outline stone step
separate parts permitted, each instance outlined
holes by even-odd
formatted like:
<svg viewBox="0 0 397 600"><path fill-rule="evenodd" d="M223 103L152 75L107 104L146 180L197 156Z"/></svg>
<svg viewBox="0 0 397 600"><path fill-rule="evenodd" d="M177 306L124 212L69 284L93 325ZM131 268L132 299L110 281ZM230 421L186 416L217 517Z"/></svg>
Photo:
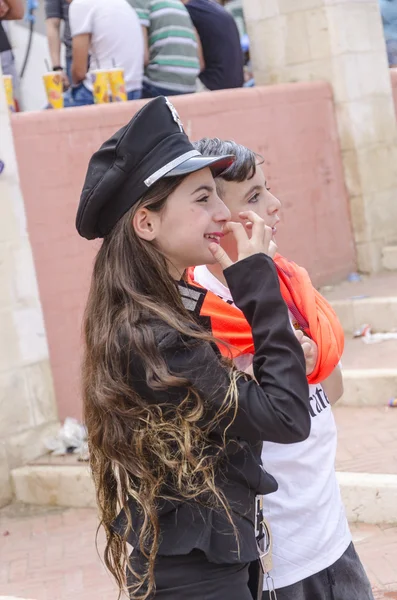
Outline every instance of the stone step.
<svg viewBox="0 0 397 600"><path fill-rule="evenodd" d="M389 340L371 344L366 344L362 338L353 339L347 334L345 340L345 348L341 361L344 378L345 393L340 403L350 405L370 405L385 406L391 398L397 397L397 340Z"/></svg>
<svg viewBox="0 0 397 600"><path fill-rule="evenodd" d="M364 473L341 472L337 472L338 480L340 486L341 494L345 507L348 521L352 523L359 522L377 524L382 523L393 524L397 524L397 475Z"/></svg>
<svg viewBox="0 0 397 600"><path fill-rule="evenodd" d="M338 403L334 409L339 438L336 464L341 490L349 520L370 523L397 523L397 460L395 449L397 442L397 408L363 407L346 407ZM13 470L12 475L16 500L28 504L74 507L95 507L94 488L87 463L78 463L76 457L72 455L64 457L45 457L26 466Z"/></svg>
<svg viewBox="0 0 397 600"><path fill-rule="evenodd" d="M14 494L17 501L27 504L54 506L75 507L96 507L94 487L87 465L71 464L50 464L46 465L40 464L31 464L12 470L11 475L13 484Z"/></svg>
<svg viewBox="0 0 397 600"><path fill-rule="evenodd" d="M13 470L12 475L15 493L15 500L22 503L49 506L84 508L96 506L93 482L87 473L87 469L82 466L34 466L30 465ZM341 492L349 521L353 522L380 523L397 523L397 475L347 472L337 472L338 478L341 488Z"/></svg>
<svg viewBox="0 0 397 600"><path fill-rule="evenodd" d="M383 369L343 369L344 389L344 394L340 401L341 404L347 406L386 406L390 399L397 397L397 369L385 368Z"/></svg>
<svg viewBox="0 0 397 600"><path fill-rule="evenodd" d="M391 245L383 248L382 253L382 265L384 269L397 271L397 245Z"/></svg>
<svg viewBox="0 0 397 600"><path fill-rule="evenodd" d="M328 286L320 290L333 306L339 317L346 333L351 333L357 330L362 324L368 324L376 331L389 331L397 327L397 271L391 271L369 276L362 276L359 281L353 282L346 281L334 286Z"/></svg>
<svg viewBox="0 0 397 600"><path fill-rule="evenodd" d="M374 331L381 332L390 331L397 328L397 294L396 296L384 297L352 298L348 299L331 301L331 304L336 312L345 332L350 334L356 331L364 324L369 324Z"/></svg>
<svg viewBox="0 0 397 600"><path fill-rule="evenodd" d="M397 456L395 450L397 446L397 408L379 407L345 407L339 403L333 408L338 431L338 443L336 461L336 467L342 495L350 522L362 521L368 523L390 523L397 524L397 504L395 500L397 492Z"/></svg>

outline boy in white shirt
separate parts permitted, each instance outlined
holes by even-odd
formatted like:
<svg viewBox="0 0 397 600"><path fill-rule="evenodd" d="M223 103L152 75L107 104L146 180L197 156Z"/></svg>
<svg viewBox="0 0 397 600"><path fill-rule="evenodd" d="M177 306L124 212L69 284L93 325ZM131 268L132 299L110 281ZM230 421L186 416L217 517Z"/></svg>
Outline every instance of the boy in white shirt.
<svg viewBox="0 0 397 600"><path fill-rule="evenodd" d="M274 475L279 485L278 491L264 498L264 514L270 524L273 535L273 578L278 600L373 600L370 584L352 543L334 467L337 439L337 433L331 406L342 395L343 387L340 369L338 365L343 349L343 331L332 308L313 287L305 270L277 254L274 259L279 275L281 291L289 309L291 322L297 331L306 359L310 398L311 430L309 438L303 442L287 446L268 442L264 443L262 457L264 468ZM238 216L241 211L254 210L275 233L281 202L269 192L258 155L244 147L233 142L204 138L194 145L204 155L236 155L236 162L216 180L218 194L231 212L231 221L245 222ZM238 316L220 266L200 266L190 271L190 280L202 286L225 301L221 319L219 305L210 299L204 310L219 338L225 330L224 339L241 350L234 352L235 363L240 369L248 371L252 362L251 341L243 324L236 325ZM220 243L231 259L235 260L236 248L232 236L225 236ZM264 589L263 600L274 598Z"/></svg>
<svg viewBox="0 0 397 600"><path fill-rule="evenodd" d="M71 69L73 86L64 96L64 107L94 104L92 79L87 69L90 61L90 70L101 69L123 68L125 85L128 100L140 98L141 94L144 60L144 47L143 36L139 20L135 11L126 0L66 0L70 3L69 18L72 40L72 65Z"/></svg>

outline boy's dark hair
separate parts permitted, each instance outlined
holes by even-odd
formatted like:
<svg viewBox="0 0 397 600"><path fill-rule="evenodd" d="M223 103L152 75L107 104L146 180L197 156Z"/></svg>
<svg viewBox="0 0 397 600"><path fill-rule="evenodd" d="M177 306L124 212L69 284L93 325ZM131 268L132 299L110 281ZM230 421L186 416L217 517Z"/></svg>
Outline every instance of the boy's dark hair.
<svg viewBox="0 0 397 600"><path fill-rule="evenodd" d="M227 181L242 182L253 177L256 172L256 165L263 163L263 157L244 146L230 140L221 140L218 138L203 138L198 141L193 143L194 147L204 156L215 156L234 155L236 158L235 162L225 171L221 174L220 178Z"/></svg>

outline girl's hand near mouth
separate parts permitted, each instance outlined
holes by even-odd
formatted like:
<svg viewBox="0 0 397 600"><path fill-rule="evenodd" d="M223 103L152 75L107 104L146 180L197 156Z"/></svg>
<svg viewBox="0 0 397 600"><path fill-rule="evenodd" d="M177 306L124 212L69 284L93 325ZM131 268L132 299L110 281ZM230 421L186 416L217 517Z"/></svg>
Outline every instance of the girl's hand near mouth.
<svg viewBox="0 0 397 600"><path fill-rule="evenodd" d="M240 218L245 219L251 223L250 228L252 232L249 238L243 224L229 221L224 228L224 234L231 232L234 236L237 244L238 257L237 261L241 261L248 257L258 253L262 253L266 254L272 258L276 252L277 248L272 239L272 228L266 226L264 220L252 211L240 212ZM218 245L218 244L212 243L209 248L214 257L224 270L234 264L225 251Z"/></svg>

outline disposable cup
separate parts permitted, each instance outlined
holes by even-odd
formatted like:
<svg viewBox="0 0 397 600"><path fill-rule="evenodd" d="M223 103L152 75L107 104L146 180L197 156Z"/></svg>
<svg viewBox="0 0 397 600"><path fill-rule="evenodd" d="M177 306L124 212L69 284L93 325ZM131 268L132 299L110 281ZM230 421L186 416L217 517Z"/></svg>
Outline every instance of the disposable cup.
<svg viewBox="0 0 397 600"><path fill-rule="evenodd" d="M108 70L102 69L98 69L90 71L90 76L93 88L93 95L95 104L109 103L110 99L109 94L109 81Z"/></svg>
<svg viewBox="0 0 397 600"><path fill-rule="evenodd" d="M59 71L52 71L44 74L43 76L43 80L47 95L48 102L51 107L55 109L60 109L64 107L63 94L63 83L62 76Z"/></svg>
<svg viewBox="0 0 397 600"><path fill-rule="evenodd" d="M12 75L3 75L3 80L6 97L7 107L8 105L9 110L11 113L15 112L15 104L13 92L13 84Z"/></svg>
<svg viewBox="0 0 397 600"><path fill-rule="evenodd" d="M112 96L112 102L118 102L127 101L127 94L125 89L124 72L124 68L114 68L108 70L108 74L110 87Z"/></svg>

